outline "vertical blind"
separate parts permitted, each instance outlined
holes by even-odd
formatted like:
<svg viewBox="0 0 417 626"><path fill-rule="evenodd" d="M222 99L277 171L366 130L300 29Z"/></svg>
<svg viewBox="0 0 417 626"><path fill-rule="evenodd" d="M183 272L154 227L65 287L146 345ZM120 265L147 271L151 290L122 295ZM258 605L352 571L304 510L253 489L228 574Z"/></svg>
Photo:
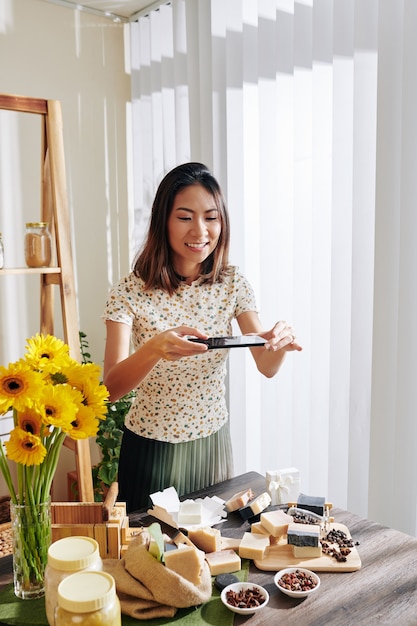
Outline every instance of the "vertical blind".
<svg viewBox="0 0 417 626"><path fill-rule="evenodd" d="M206 162L220 182L228 200L232 232L231 259L247 275L256 292L262 322L267 330L281 318L292 322L304 352L289 354L279 375L270 381L259 376L248 351L232 351L229 364L228 395L236 474L251 470L264 471L294 466L300 470L302 491L416 535L417 489L415 485L417 430L414 388L417 346L416 317L416 162L417 140L415 71L417 7L411 0L230 0L174 0L131 23L134 162L135 249L142 243L156 186L169 169L190 159Z"/></svg>

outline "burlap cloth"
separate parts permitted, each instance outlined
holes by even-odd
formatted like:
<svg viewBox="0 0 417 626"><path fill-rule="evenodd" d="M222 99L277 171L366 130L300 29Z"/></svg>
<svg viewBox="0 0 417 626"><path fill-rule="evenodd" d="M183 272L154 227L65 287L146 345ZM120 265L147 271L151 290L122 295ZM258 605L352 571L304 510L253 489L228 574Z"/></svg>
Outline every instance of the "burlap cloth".
<svg viewBox="0 0 417 626"><path fill-rule="evenodd" d="M208 564L204 560L201 575L201 583L197 586L168 568L160 562L150 553L139 536L130 544L123 559L104 559L102 568L115 578L117 592L123 613L136 619L143 620L159 617L173 617L179 608L183 608L201 605L210 599L212 591L212 582Z"/></svg>

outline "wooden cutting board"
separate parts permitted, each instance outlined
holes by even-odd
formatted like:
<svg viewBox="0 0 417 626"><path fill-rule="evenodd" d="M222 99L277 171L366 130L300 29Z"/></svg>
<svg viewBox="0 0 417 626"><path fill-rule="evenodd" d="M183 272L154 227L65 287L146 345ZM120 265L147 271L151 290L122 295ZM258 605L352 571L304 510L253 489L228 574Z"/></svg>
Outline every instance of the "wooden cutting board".
<svg viewBox="0 0 417 626"><path fill-rule="evenodd" d="M328 555L324 554L320 557L304 559L294 559L292 547L286 543L286 537L282 537L278 544L270 546L268 554L265 559L253 561L255 565L259 570L278 571L286 567L291 567L296 566L306 568L314 571L343 572L351 572L361 569L361 560L356 547L349 548L351 551L347 558L346 562L339 562L334 558ZM351 539L350 532L346 526L342 524L334 522L330 524L330 529L343 531Z"/></svg>

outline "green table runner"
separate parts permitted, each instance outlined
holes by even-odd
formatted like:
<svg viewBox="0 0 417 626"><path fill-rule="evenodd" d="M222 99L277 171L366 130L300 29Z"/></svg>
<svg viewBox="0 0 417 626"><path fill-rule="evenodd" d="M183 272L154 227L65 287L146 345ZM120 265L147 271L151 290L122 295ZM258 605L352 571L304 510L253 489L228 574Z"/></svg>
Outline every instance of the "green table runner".
<svg viewBox="0 0 417 626"><path fill-rule="evenodd" d="M212 598L199 608L179 609L173 618L157 618L150 620L137 620L129 616L122 615L122 626L161 626L167 624L174 624L178 626L211 626L215 625L228 626L233 626L234 614L221 603L219 591L213 586ZM9 626L48 626L45 610L45 603L43 598L35 600L21 600L14 595L13 585L9 584L0 591L0 624L5 624ZM240 572L236 572L236 576L242 581L246 581L248 577L249 561L242 559L242 568Z"/></svg>

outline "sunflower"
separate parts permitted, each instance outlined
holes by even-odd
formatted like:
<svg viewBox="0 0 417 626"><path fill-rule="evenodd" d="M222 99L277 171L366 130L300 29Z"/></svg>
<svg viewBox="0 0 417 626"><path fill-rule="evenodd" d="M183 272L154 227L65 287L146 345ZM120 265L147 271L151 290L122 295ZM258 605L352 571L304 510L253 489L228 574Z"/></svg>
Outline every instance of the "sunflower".
<svg viewBox="0 0 417 626"><path fill-rule="evenodd" d="M66 432L73 440L88 438L97 434L98 426L98 420L96 417L94 412L88 407L82 406L79 410L75 419L71 424L71 428Z"/></svg>
<svg viewBox="0 0 417 626"><path fill-rule="evenodd" d="M18 427L16 427L11 431L9 440L4 443L7 451L7 455L9 459L17 463L27 466L36 465L40 465L44 459L46 454L46 450L40 438Z"/></svg>
<svg viewBox="0 0 417 626"><path fill-rule="evenodd" d="M82 391L86 382L96 386L100 385L100 376L101 370L98 365L91 363L80 364L74 360L68 367L63 370L68 379L69 384Z"/></svg>
<svg viewBox="0 0 417 626"><path fill-rule="evenodd" d="M91 380L86 380L82 391L84 399L84 404L92 410L98 419L104 419L107 413L107 406L106 402L108 399L109 393L107 389L104 385L93 384Z"/></svg>
<svg viewBox="0 0 417 626"><path fill-rule="evenodd" d="M45 373L53 373L61 370L70 358L68 345L61 340L53 336L40 334L39 333L27 340L25 359L28 364L35 370L39 370Z"/></svg>
<svg viewBox="0 0 417 626"><path fill-rule="evenodd" d="M69 347L56 337L38 334L28 340L24 357L6 367L0 366L0 415L12 410L14 426L7 442L0 442L0 474L5 479L13 504L44 503L50 496L51 485L56 471L61 448L67 435L77 440L97 435L99 419L106 415L108 392L100 380L100 367L92 363L80 364L69 355ZM12 473L8 462L17 464L17 470Z"/></svg>
<svg viewBox="0 0 417 626"><path fill-rule="evenodd" d="M0 413L4 413L13 408L18 411L22 411L27 407L33 407L39 396L44 383L41 375L37 372L32 370L22 359L14 363L10 364L7 368L0 366Z"/></svg>
<svg viewBox="0 0 417 626"><path fill-rule="evenodd" d="M49 432L43 425L42 419L40 414L36 410L28 408L21 412L17 412L17 415L16 419L18 428L22 430L31 434L39 437L49 433Z"/></svg>
<svg viewBox="0 0 417 626"><path fill-rule="evenodd" d="M82 398L80 393L66 385L45 385L40 401L41 403L41 410L42 420L44 424L59 428L66 432L71 428L71 423L75 418Z"/></svg>

